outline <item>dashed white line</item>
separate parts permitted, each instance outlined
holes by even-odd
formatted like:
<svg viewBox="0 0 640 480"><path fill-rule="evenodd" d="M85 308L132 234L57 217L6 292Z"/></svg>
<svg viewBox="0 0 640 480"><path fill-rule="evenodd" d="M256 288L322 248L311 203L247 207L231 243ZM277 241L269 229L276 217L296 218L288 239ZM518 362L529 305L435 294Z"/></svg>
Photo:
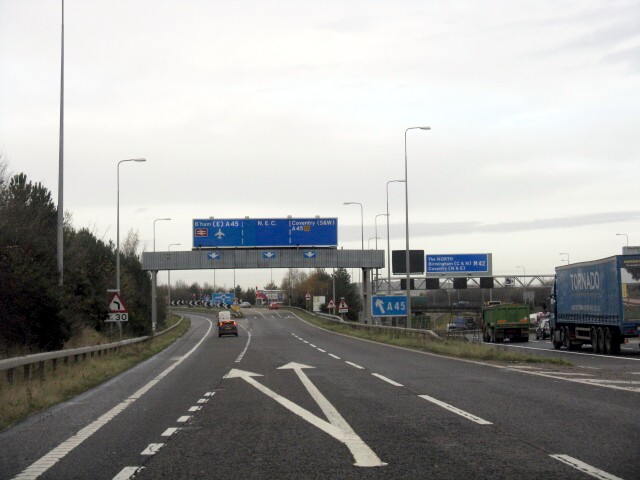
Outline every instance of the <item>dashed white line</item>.
<svg viewBox="0 0 640 480"><path fill-rule="evenodd" d="M333 358L340 360L341 358L333 354L329 353L328 355Z"/></svg>
<svg viewBox="0 0 640 480"><path fill-rule="evenodd" d="M326 350L320 349L322 348L317 348L317 350L323 353L326 353Z"/></svg>
<svg viewBox="0 0 640 480"><path fill-rule="evenodd" d="M199 404L203 404L208 402L208 399L204 398L197 400L198 405Z"/></svg>
<svg viewBox="0 0 640 480"><path fill-rule="evenodd" d="M122 469L114 478L113 476L113 480L128 480L144 467L132 466L127 466Z"/></svg>
<svg viewBox="0 0 640 480"><path fill-rule="evenodd" d="M191 417L192 416L182 416L176 420L178 421L176 422L180 423L184 423L188 421Z"/></svg>
<svg viewBox="0 0 640 480"><path fill-rule="evenodd" d="M309 347L310 346L314 348L317 348L316 345L309 343Z"/></svg>
<svg viewBox="0 0 640 480"><path fill-rule="evenodd" d="M172 436L175 433L179 430L179 428L175 428L171 427L173 428L169 428L162 433L161 436L166 437Z"/></svg>
<svg viewBox="0 0 640 480"><path fill-rule="evenodd" d="M427 395L420 395L418 396L426 400L442 407L465 418L481 425L491 425L492 423L481 418L473 415L446 403L436 399Z"/></svg>
<svg viewBox="0 0 640 480"><path fill-rule="evenodd" d="M207 392L203 395L206 397L210 397L214 395L216 393L214 392Z"/></svg>
<svg viewBox="0 0 640 480"><path fill-rule="evenodd" d="M388 378L380 374L374 373L372 373L372 375L394 386L403 387L403 385Z"/></svg>
<svg viewBox="0 0 640 480"><path fill-rule="evenodd" d="M581 461L567 455L561 454L555 454L549 456L564 463L578 470L595 478L603 480L623 480L618 477L596 468Z"/></svg>
<svg viewBox="0 0 640 480"><path fill-rule="evenodd" d="M344 362L358 369L363 369L365 368L359 365L349 361L346 361Z"/></svg>
<svg viewBox="0 0 640 480"><path fill-rule="evenodd" d="M200 406L193 406L188 409L189 412L195 412L200 410L203 408Z"/></svg>
<svg viewBox="0 0 640 480"><path fill-rule="evenodd" d="M146 455L150 456L151 455L155 455L160 449L165 444L163 443L151 443L153 444L149 444L147 448L141 452L141 455Z"/></svg>

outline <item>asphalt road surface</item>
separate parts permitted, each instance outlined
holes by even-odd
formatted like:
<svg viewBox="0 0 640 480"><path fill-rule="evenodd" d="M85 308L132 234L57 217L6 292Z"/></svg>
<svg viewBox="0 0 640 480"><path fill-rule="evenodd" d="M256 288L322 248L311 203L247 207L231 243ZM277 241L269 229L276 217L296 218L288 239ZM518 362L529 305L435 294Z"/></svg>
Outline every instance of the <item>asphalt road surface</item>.
<svg viewBox="0 0 640 480"><path fill-rule="evenodd" d="M640 356L618 359L586 355L573 367L507 367L445 358L362 341L324 331L296 318L294 312L245 309L246 318L239 320L239 337L219 337L209 314L191 314L192 329L169 349L102 386L0 433L0 478L101 479L285 478L308 479L400 478L467 479L537 479L640 478Z"/></svg>

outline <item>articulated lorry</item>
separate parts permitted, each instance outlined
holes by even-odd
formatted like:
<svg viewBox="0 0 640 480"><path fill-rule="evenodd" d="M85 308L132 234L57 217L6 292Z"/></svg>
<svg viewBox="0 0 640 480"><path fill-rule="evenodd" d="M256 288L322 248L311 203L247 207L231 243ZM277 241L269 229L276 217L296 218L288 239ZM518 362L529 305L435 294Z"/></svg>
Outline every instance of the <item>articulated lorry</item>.
<svg viewBox="0 0 640 480"><path fill-rule="evenodd" d="M499 304L483 308L482 313L482 328L483 338L484 342L501 343L506 337L512 342L522 341L523 342L529 342L530 321L529 317L530 313L530 309L529 305L515 304Z"/></svg>
<svg viewBox="0 0 640 480"><path fill-rule="evenodd" d="M584 344L591 344L595 353L618 354L622 345L640 345L640 255L619 255L598 260L573 264L557 267L552 295L551 340L555 349L565 348L569 350L579 348Z"/></svg>

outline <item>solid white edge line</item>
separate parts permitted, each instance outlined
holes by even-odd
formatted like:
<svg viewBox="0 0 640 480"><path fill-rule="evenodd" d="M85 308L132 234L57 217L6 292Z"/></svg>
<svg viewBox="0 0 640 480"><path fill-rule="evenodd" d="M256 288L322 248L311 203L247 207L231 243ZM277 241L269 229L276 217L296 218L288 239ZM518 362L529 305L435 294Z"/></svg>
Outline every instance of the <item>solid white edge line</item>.
<svg viewBox="0 0 640 480"><path fill-rule="evenodd" d="M152 388L194 352L204 341L212 330L213 324L210 320L204 317L199 317L209 322L209 327L204 335L192 349L146 384L126 399L109 410L91 423L85 426L74 435L53 449L13 478L17 480L35 479L44 473L70 452L90 437Z"/></svg>
<svg viewBox="0 0 640 480"><path fill-rule="evenodd" d="M372 373L372 375L394 386L403 387L403 385L388 378L380 374L376 373Z"/></svg>
<svg viewBox="0 0 640 480"><path fill-rule="evenodd" d="M481 425L491 425L492 423L481 418L464 411L444 402L441 401L427 395L419 395L419 397L442 407L448 410L465 418Z"/></svg>
<svg viewBox="0 0 640 480"><path fill-rule="evenodd" d="M605 480L622 480L621 478L613 475L601 470L596 468L570 456L562 454L551 454L550 457L560 461L586 474L598 479Z"/></svg>

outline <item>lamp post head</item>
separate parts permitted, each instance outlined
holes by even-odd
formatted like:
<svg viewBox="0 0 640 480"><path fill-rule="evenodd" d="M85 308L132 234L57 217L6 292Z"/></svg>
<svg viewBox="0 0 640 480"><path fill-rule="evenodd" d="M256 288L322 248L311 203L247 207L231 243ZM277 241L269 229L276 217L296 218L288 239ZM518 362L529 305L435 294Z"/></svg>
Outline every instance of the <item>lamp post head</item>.
<svg viewBox="0 0 640 480"><path fill-rule="evenodd" d="M132 161L137 162L146 162L146 159L144 158L134 158L136 159L131 159Z"/></svg>
<svg viewBox="0 0 640 480"><path fill-rule="evenodd" d="M418 127L419 129L424 130L429 130L432 128L429 126L424 126L422 127Z"/></svg>

